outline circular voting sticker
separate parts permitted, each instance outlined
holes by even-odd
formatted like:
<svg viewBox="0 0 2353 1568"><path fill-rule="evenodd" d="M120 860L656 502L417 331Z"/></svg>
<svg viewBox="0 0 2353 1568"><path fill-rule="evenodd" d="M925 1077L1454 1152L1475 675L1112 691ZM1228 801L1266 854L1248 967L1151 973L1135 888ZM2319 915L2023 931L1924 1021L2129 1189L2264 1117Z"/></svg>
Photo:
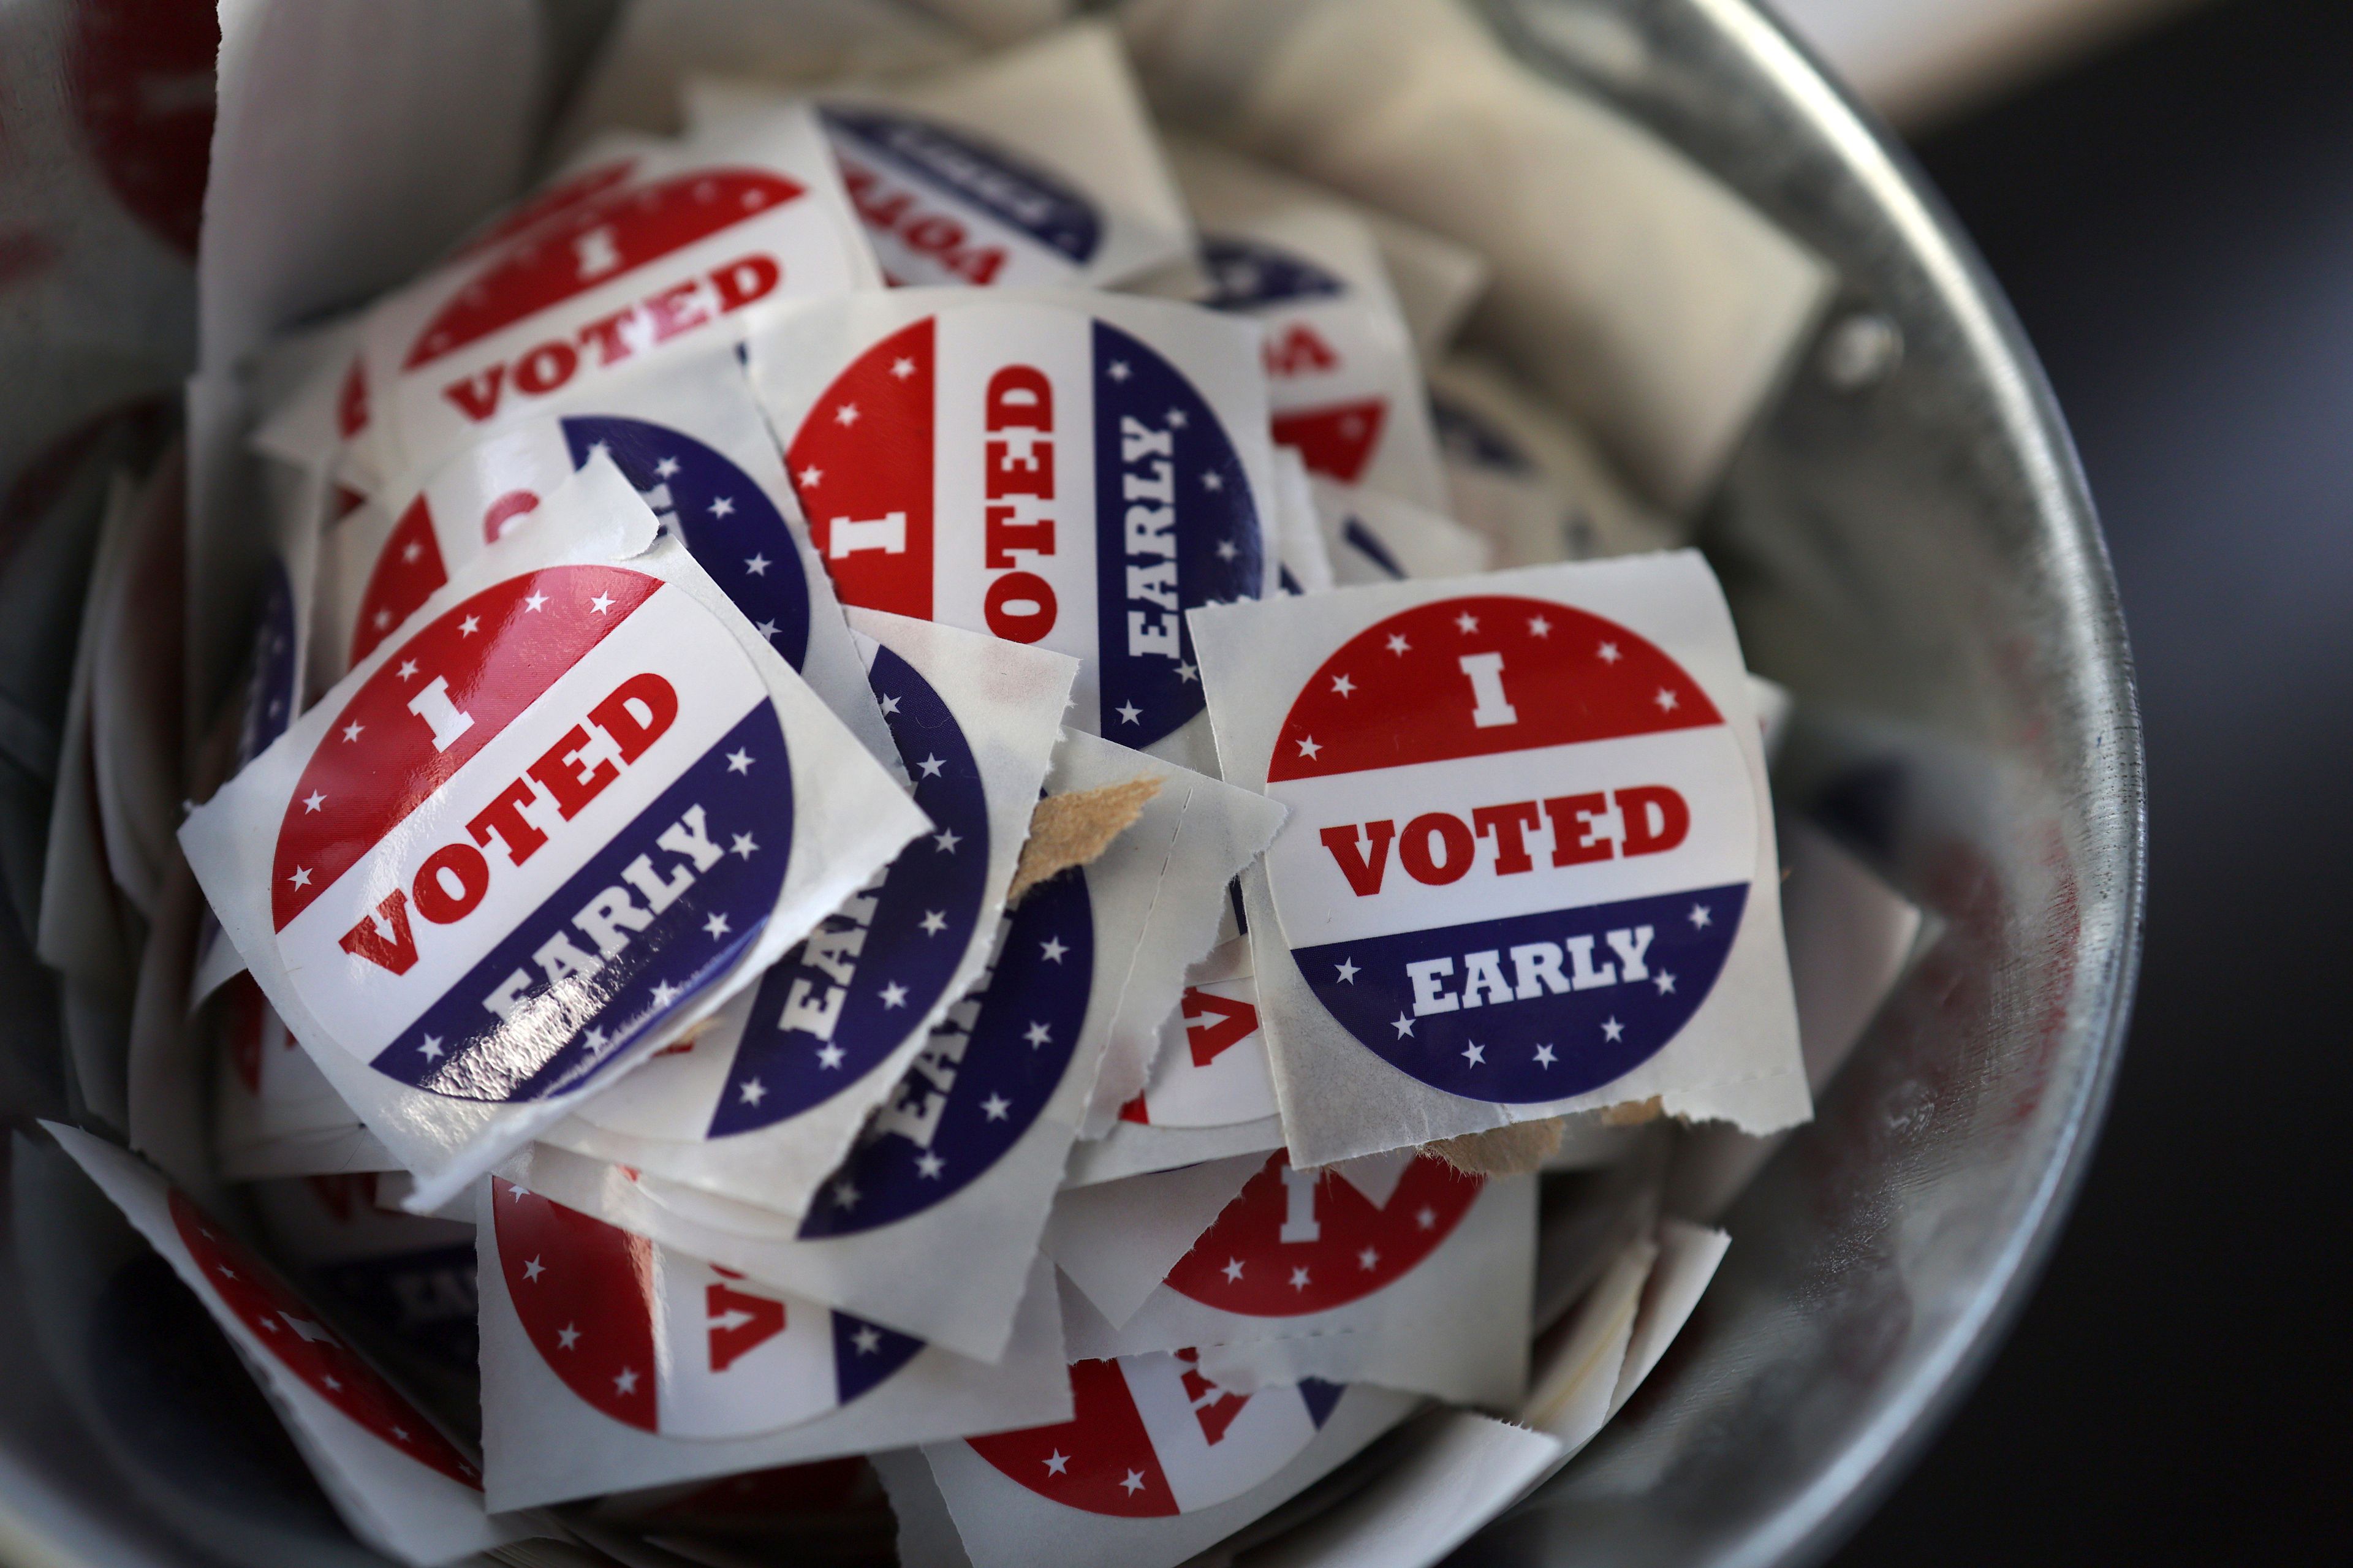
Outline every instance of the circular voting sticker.
<svg viewBox="0 0 2353 1568"><path fill-rule="evenodd" d="M685 591L627 566L555 565L510 577L459 603L394 647L335 716L306 763L276 835L270 893L279 957L311 1012L335 1043L400 1083L487 1102L529 1100L576 1087L739 958L762 931L782 887L795 811L785 734L760 673L731 631Z"/></svg>
<svg viewBox="0 0 2353 1568"><path fill-rule="evenodd" d="M214 1293L274 1357L315 1393L360 1426L417 1462L479 1490L480 1474L409 1403L359 1357L266 1267L219 1229L175 1188L169 1193L170 1216L180 1239Z"/></svg>
<svg viewBox="0 0 2353 1568"><path fill-rule="evenodd" d="M1268 793L1294 814L1267 860L1270 888L1297 967L1324 1008L1363 1046L1424 1084L1469 1099L1525 1104L1568 1099L1620 1078L1672 1041L1709 994L1741 922L1756 866L1757 800L1738 738L1694 678L1658 647L1614 622L1552 602L1505 595L1466 595L1427 604L1377 622L1328 658L1290 703L1268 769Z"/></svg>
<svg viewBox="0 0 2353 1568"><path fill-rule="evenodd" d="M893 1099L878 1112L871 1132L828 1183L798 1231L803 1240L859 1234L909 1217L943 1202L987 1173L1033 1124L1060 1083L1082 1031L1093 978L1093 915L1084 879L1075 868L1037 885L1008 919L992 970L934 1032Z"/></svg>
<svg viewBox="0 0 2353 1568"><path fill-rule="evenodd" d="M1426 1154L1410 1161L1381 1205L1334 1170L1298 1171L1277 1151L1166 1277L1167 1287L1207 1306L1256 1317L1290 1317L1328 1310L1363 1299L1409 1273L1458 1227L1484 1184Z"/></svg>
<svg viewBox="0 0 2353 1568"><path fill-rule="evenodd" d="M838 102L819 110L849 194L891 285L1015 286L1066 283L1077 280L1102 247L1105 224L1094 203L1061 177L976 136L893 108Z"/></svg>
<svg viewBox="0 0 2353 1568"><path fill-rule="evenodd" d="M1270 1479L1307 1446L1347 1392L1343 1386L1313 1380L1242 1394L1222 1388L1199 1373L1192 1350L1075 1363L1070 1369L1075 1415L1063 1424L967 1439L970 1448L997 1469L1033 1492L1075 1510L1125 1518L1166 1517L1203 1510L1240 1496Z"/></svg>
<svg viewBox="0 0 2353 1568"><path fill-rule="evenodd" d="M1168 736L1204 709L1185 610L1205 604L1258 597L1266 570L1261 524L1241 456L1207 398L1177 367L1135 335L1076 308L979 297L970 305L925 316L867 346L811 403L788 447L788 463L817 546L842 603L931 620L1075 656L1083 661L1073 722L1139 749Z"/></svg>
<svg viewBox="0 0 2353 1568"><path fill-rule="evenodd" d="M501 1282L528 1340L547 1368L580 1398L614 1420L669 1437L711 1439L754 1436L791 1426L849 1404L902 1371L923 1348L922 1342L799 1299L788 1299L734 1272L691 1258L506 1183L493 1180L495 1237Z"/></svg>
<svg viewBox="0 0 2353 1568"><path fill-rule="evenodd" d="M353 623L350 660L357 664L448 581L451 572L538 510L543 493L599 454L607 456L795 670L803 668L812 625L809 589L789 525L756 479L720 452L684 432L651 421L612 416L576 416L521 426L476 448L465 461L469 481L501 476L495 487L468 484L462 500L431 483L401 513L368 566Z"/></svg>

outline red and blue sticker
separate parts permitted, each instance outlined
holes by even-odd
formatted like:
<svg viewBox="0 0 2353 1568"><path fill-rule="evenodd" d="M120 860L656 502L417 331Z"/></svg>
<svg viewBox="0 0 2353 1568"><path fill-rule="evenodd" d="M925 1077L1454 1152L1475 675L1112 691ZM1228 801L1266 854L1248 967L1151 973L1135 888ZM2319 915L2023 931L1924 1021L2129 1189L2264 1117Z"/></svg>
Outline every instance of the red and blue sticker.
<svg viewBox="0 0 2353 1568"><path fill-rule="evenodd" d="M1539 1103L1572 1098L1616 1079L1671 1042L1709 995L1740 927L1755 868L1757 808L1746 759L1731 727L1696 680L1665 652L1621 625L1554 602L1498 594L1442 599L1388 616L1353 637L1320 666L1289 707L1268 768L1269 794L1294 809L1267 863L1271 887L1296 965L1323 1006L1365 1047L1430 1088L1490 1103Z"/></svg>
<svg viewBox="0 0 2353 1568"><path fill-rule="evenodd" d="M1101 249L1105 224L1094 203L1064 178L978 136L895 109L839 102L818 111L849 197L892 285L996 286L1061 283L1075 279Z"/></svg>

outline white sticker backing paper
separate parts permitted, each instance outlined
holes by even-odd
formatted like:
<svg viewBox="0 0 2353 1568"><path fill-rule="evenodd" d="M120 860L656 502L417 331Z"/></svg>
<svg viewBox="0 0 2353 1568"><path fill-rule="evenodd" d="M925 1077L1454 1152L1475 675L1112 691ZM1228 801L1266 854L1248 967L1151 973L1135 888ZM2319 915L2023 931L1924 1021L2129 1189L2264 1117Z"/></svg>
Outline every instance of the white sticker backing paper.
<svg viewBox="0 0 2353 1568"><path fill-rule="evenodd" d="M955 1357L908 1336L773 1289L496 1179L482 1188L476 1233L481 1301L485 1481L498 1507L514 1507L846 1455L1060 1418L1072 1409L1048 1266L1036 1264L1007 1353L994 1365Z"/></svg>
<svg viewBox="0 0 2353 1568"><path fill-rule="evenodd" d="M908 289L787 309L764 320L750 343L754 384L780 439L816 544L843 603L940 622L1070 654L1083 661L1071 723L1119 742L1213 773L1198 664L1183 613L1198 604L1264 596L1275 579L1272 467L1256 327L1187 305L1073 292Z"/></svg>
<svg viewBox="0 0 2353 1568"><path fill-rule="evenodd" d="M1227 776L1265 790L1294 810L1260 869L1244 877L1261 1013L1290 1152L1314 1164L1658 1095L1667 1113L1767 1131L1810 1114L1780 923L1773 828L1760 742L1731 620L1712 573L1696 552L1682 552L1439 583L1354 588L1309 598L1194 612Z"/></svg>
<svg viewBox="0 0 2353 1568"><path fill-rule="evenodd" d="M427 602L409 633L384 644L182 827L182 843L213 907L276 1011L370 1129L419 1177L418 1207L433 1209L565 1113L570 1101L700 1019L805 934L925 825L915 807L673 539L610 463L597 460L548 499L541 523L491 551Z"/></svg>
<svg viewBox="0 0 2353 1568"><path fill-rule="evenodd" d="M408 1564L434 1565L546 1531L526 1520L491 1518L486 1513L480 1472L423 1414L353 1352L269 1268L143 1163L111 1144L60 1123L43 1124L197 1296L263 1387L337 1511L363 1540Z"/></svg>

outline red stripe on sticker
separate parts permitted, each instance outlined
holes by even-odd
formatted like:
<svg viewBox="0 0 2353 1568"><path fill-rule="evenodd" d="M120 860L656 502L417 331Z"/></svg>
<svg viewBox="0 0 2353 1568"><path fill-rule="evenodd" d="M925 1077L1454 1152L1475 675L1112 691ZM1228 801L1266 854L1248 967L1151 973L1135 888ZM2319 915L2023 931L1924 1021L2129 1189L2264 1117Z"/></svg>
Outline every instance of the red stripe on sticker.
<svg viewBox="0 0 2353 1568"><path fill-rule="evenodd" d="M320 894L363 858L662 585L658 578L609 565L574 565L544 569L500 583L449 609L401 644L342 710L318 745L285 811L273 861L272 897L275 929L281 931Z"/></svg>
<svg viewBox="0 0 2353 1568"><path fill-rule="evenodd" d="M427 497L421 492L402 513L373 567L360 602L348 663L356 666L448 580L434 532L432 516Z"/></svg>
<svg viewBox="0 0 2353 1568"><path fill-rule="evenodd" d="M1296 448L1308 469L1348 484L1357 482L1377 447L1385 422L1386 400L1377 397L1342 405L1275 416L1271 422L1274 443Z"/></svg>
<svg viewBox="0 0 2353 1568"><path fill-rule="evenodd" d="M659 1431L653 1315L654 1290L651 1242L493 1178L495 1239L503 1281L518 1319L543 1360L575 1394L607 1415L649 1432Z"/></svg>
<svg viewBox="0 0 2353 1568"><path fill-rule="evenodd" d="M932 618L935 319L926 318L881 341L854 362L818 398L791 443L788 457L795 486L810 523L813 541L843 603L923 619Z"/></svg>
<svg viewBox="0 0 2353 1568"><path fill-rule="evenodd" d="M799 184L768 172L744 169L708 169L683 174L645 185L610 190L579 202L522 233L491 264L462 285L424 327L402 367L407 373L743 222L762 216L805 194Z"/></svg>
<svg viewBox="0 0 2353 1568"><path fill-rule="evenodd" d="M460 246L454 255L462 257L479 254L513 238L623 183L636 170L636 158L625 158L616 162L589 167L526 197L493 220L488 227Z"/></svg>
<svg viewBox="0 0 2353 1568"><path fill-rule="evenodd" d="M992 1466L1031 1490L1071 1508L1117 1517L1167 1517L1180 1512L1147 1429L1118 1363L1083 1360L1069 1367L1075 1415L1067 1423L967 1439L970 1447Z"/></svg>
<svg viewBox="0 0 2353 1568"><path fill-rule="evenodd" d="M1497 595L1472 595L1434 602L1387 618L1348 640L1310 679L1287 715L1268 768L1270 784L1719 724L1722 717L1698 685L1663 651L1614 622L1550 602Z"/></svg>

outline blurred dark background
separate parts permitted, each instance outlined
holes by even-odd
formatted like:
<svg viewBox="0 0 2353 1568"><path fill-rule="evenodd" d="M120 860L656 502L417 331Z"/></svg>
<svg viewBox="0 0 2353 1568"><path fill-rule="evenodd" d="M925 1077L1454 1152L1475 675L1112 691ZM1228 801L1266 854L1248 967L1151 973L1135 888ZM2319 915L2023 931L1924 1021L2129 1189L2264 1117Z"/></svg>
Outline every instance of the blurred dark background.
<svg viewBox="0 0 2353 1568"><path fill-rule="evenodd" d="M2103 1143L2049 1271L1986 1378L1919 1464L1836 1560L1840 1567L2088 1562L2342 1560L2348 1488L2347 1310L2327 1258L2342 1256L2348 1078L2345 873L2353 864L2353 5L2224 0L2165 22L1915 139L1918 157L1982 249L2041 354L2080 447L2118 576L2137 663L2152 789L2149 921L2136 1019Z"/></svg>

